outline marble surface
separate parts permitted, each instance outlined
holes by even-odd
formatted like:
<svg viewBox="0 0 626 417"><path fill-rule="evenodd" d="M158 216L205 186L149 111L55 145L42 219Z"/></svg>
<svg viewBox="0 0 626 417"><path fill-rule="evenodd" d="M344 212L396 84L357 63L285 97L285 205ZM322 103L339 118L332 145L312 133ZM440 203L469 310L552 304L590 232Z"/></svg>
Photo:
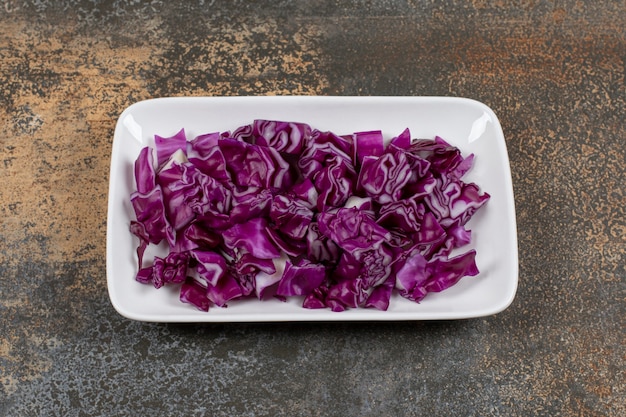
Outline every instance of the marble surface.
<svg viewBox="0 0 626 417"><path fill-rule="evenodd" d="M531 415L626 416L625 338L626 150L625 104L626 8L624 1L365 1L186 1L1 1L0 9L0 416L190 415L235 416L399 416L403 415L526 416ZM174 325L138 323L122 318L110 305L106 289L105 257L108 175L113 130L120 111L138 100L163 96L263 95L267 94L354 95L437 95L470 97L488 104L500 118L507 142L515 192L519 239L520 277L517 297L507 310L493 317L447 322Z"/></svg>

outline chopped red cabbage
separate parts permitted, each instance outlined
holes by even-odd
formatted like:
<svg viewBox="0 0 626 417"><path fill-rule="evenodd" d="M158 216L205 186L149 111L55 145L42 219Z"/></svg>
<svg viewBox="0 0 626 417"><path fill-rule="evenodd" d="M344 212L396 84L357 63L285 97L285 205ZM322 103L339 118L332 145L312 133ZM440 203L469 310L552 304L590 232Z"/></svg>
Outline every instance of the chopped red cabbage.
<svg viewBox="0 0 626 417"><path fill-rule="evenodd" d="M297 200L300 204L309 209L312 210L316 208L319 195L316 188L309 178L305 178L303 181L295 185L288 191L287 195L291 196L295 200Z"/></svg>
<svg viewBox="0 0 626 417"><path fill-rule="evenodd" d="M316 173L326 166L327 159L336 157L344 160L349 171L354 172L352 153L353 145L347 138L338 136L331 132L323 132L315 130L309 139L305 142L304 147L297 161L297 166L304 178L313 178Z"/></svg>
<svg viewBox="0 0 626 417"><path fill-rule="evenodd" d="M380 157L384 151L384 141L382 132L378 130L379 131L358 132L354 133L354 137L356 154L356 158L355 163L363 163L364 157Z"/></svg>
<svg viewBox="0 0 626 417"><path fill-rule="evenodd" d="M388 310L393 293L418 303L430 292L444 291L464 277L478 274L474 249L454 257L452 252L471 243L471 231L466 229L467 220L491 198L476 185L461 180L473 164L473 154L463 158L460 151L441 138L413 140L407 128L385 145L381 130L343 135L317 130L303 123L259 119L230 131L201 134L188 141L184 129L170 137L155 136L155 147L142 149L134 165L136 191L129 196L136 218L130 222L130 232L139 238L137 281L155 286L180 285L180 300L206 312L212 306L225 307L231 301L255 296L260 300L272 296L281 299L301 296L303 308L327 308L336 312L360 307ZM164 243L170 248L167 255L144 263L147 246Z"/></svg>
<svg viewBox="0 0 626 417"><path fill-rule="evenodd" d="M157 156L157 165L160 167L174 154L179 150L186 151L187 147L187 138L184 129L182 129L172 137L162 137L158 135L154 137Z"/></svg>
<svg viewBox="0 0 626 417"><path fill-rule="evenodd" d="M262 259L272 259L280 257L280 252L271 239L267 232L267 221L263 218L256 218L243 223L237 224L226 230L222 234L225 247L233 251L244 251L251 254L256 257Z"/></svg>
<svg viewBox="0 0 626 417"><path fill-rule="evenodd" d="M141 224L142 236L139 238L146 238L151 243L157 244L166 238L171 244L175 241L173 228L171 227L166 214L162 192L160 187L156 187L150 193L146 194L133 193L131 196L131 202L136 215L136 222ZM134 230L139 230L139 228L134 228Z"/></svg>
<svg viewBox="0 0 626 417"><path fill-rule="evenodd" d="M281 279L277 287L276 295L283 296L293 296L308 295L323 283L326 277L326 269L324 265L316 264L306 261L301 261L299 265L294 265L290 262L287 262Z"/></svg>
<svg viewBox="0 0 626 417"><path fill-rule="evenodd" d="M214 304L220 307L225 307L228 301L242 297L244 294L244 289L236 279L231 274L226 274L219 280L215 286L209 285L207 288L207 299Z"/></svg>
<svg viewBox="0 0 626 417"><path fill-rule="evenodd" d="M317 209L323 212L326 208L343 206L348 199L353 193L354 175L355 177L354 169L350 162L338 156L326 157L326 164L313 176L315 187L318 191Z"/></svg>
<svg viewBox="0 0 626 417"><path fill-rule="evenodd" d="M382 205L379 212L377 223L391 230L397 228L407 232L416 232L420 230L423 218L426 210L422 203L417 203L414 199L398 200Z"/></svg>
<svg viewBox="0 0 626 417"><path fill-rule="evenodd" d="M253 134L255 138L255 143L263 146L267 146L283 153L299 155L305 142L311 137L311 129L309 125L301 123L283 122L268 120L255 120L253 124Z"/></svg>
<svg viewBox="0 0 626 417"><path fill-rule="evenodd" d="M309 224L306 237L306 256L313 262L317 262L329 264L335 262L339 259L340 252L341 250L337 244L328 237L323 235L319 230L319 226L317 222L313 222Z"/></svg>
<svg viewBox="0 0 626 417"><path fill-rule="evenodd" d="M308 208L297 200L292 199L284 195L276 195L273 200L270 209L269 216L273 223L274 227L290 238L302 240L305 235L314 215L313 211Z"/></svg>
<svg viewBox="0 0 626 417"><path fill-rule="evenodd" d="M399 135L391 140L389 144L389 149L394 149L398 148L401 149L408 149L411 144L411 135L409 129L407 128Z"/></svg>
<svg viewBox="0 0 626 417"><path fill-rule="evenodd" d="M478 274L478 269L475 263L475 251L471 250L464 254L449 259L435 258L429 261L419 253L408 259L404 265L398 272L396 276L396 287L399 291L400 295L414 301L420 301L425 297L428 292L440 292L450 287L455 284L464 276L474 276Z"/></svg>
<svg viewBox="0 0 626 417"><path fill-rule="evenodd" d="M209 251L194 250L190 253L197 263L196 270L201 280L207 285L217 285L218 281L223 277L226 272L227 268L226 262L222 256L218 253Z"/></svg>
<svg viewBox="0 0 626 417"><path fill-rule="evenodd" d="M207 295L207 288L196 281L192 278L188 277L185 282L181 285L180 296L181 302L191 304L202 311L208 312L210 305L210 301Z"/></svg>
<svg viewBox="0 0 626 417"><path fill-rule="evenodd" d="M364 191L367 196L371 197L376 201L383 204L398 200L402 194L403 187L410 181L412 172L406 157L403 153L386 153L379 157L367 156L363 159L361 169L359 176L357 188Z"/></svg>
<svg viewBox="0 0 626 417"><path fill-rule="evenodd" d="M326 212L320 214L318 220L320 227L320 231L327 237L331 239L343 250L353 255L365 251L378 249L382 243L390 238L390 232L376 223L374 219L370 217L368 213L355 207L350 208L341 208L334 213Z"/></svg>
<svg viewBox="0 0 626 417"><path fill-rule="evenodd" d="M273 197L272 192L267 189L256 187L249 187L245 188L235 187L232 191L233 200L232 205L232 209L230 212L230 224L242 223L255 218L263 218L267 216Z"/></svg>

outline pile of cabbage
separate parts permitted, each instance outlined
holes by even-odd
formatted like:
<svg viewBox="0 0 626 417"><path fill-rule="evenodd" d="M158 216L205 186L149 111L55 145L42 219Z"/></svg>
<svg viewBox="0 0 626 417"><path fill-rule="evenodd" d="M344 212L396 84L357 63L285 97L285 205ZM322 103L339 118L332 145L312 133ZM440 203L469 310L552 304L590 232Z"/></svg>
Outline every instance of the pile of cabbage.
<svg viewBox="0 0 626 417"><path fill-rule="evenodd" d="M464 227L471 217L490 197L475 184L460 180L472 166L473 155L466 157L442 138L412 140L408 128L385 144L381 130L341 135L312 128L309 124L268 120L256 120L233 131L210 133L188 139L183 128L173 137L155 136L155 147L143 147L135 163L136 191L130 196L136 219L131 221L130 231L139 238L137 281L159 288L165 285L180 285L180 300L206 312L212 306L224 307L233 300L300 297L304 308L338 311L360 307L387 310L393 292L418 303L430 292L441 292L465 277L478 275L474 249L452 257L451 252L470 243L471 232ZM150 245L167 245L167 255L144 261L145 249Z"/></svg>

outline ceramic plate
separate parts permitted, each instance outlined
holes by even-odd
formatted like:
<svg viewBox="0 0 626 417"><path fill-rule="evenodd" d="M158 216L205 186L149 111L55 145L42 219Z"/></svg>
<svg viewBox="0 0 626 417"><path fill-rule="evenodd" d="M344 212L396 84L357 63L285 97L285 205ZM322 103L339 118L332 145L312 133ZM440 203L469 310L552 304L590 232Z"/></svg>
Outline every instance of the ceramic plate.
<svg viewBox="0 0 626 417"><path fill-rule="evenodd" d="M107 278L109 295L114 308L125 317L135 320L157 322L205 322L417 320L462 319L495 314L507 308L515 296L518 278L518 257L514 201L509 163L503 132L495 113L484 104L470 99L443 97L224 97L160 98L132 104L120 116L115 130L111 161L107 232ZM212 307L207 314L179 301L177 287L156 289L135 281L137 240L129 231L129 224L134 215L129 197L134 188L133 164L142 148L153 143L153 135L170 136L184 128L189 138L207 132L232 130L256 119L268 119L304 122L318 129L346 135L357 131L380 130L389 139L408 127L414 138L433 138L438 134L465 154L475 153L474 167L463 180L475 182L492 198L466 225L472 232L473 243L469 246L477 251L476 262L481 273L474 277L466 277L453 287L440 293L430 293L419 305L394 294L388 310L354 309L338 313L327 310L310 310L301 308L301 299L294 298L287 301L250 299L231 302L227 308Z"/></svg>

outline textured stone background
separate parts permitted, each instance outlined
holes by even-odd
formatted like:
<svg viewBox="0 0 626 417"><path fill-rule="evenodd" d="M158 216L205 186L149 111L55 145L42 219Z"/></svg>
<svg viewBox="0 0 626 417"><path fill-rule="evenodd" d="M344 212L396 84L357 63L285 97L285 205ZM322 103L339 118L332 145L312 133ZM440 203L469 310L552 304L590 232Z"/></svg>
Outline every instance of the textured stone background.
<svg viewBox="0 0 626 417"><path fill-rule="evenodd" d="M182 2L1 0L0 11L0 416L190 415L239 416L398 416L403 415L526 416L531 415L626 416L625 247L626 130L625 121L626 2L622 1L335 1ZM109 304L105 278L105 242L109 160L114 126L120 112L135 101L158 96L261 94L368 95L443 95L472 97L493 107L503 126L511 160L519 232L520 282L517 297L509 309L493 317L458 322L214 325L167 325L132 322L118 315Z"/></svg>

